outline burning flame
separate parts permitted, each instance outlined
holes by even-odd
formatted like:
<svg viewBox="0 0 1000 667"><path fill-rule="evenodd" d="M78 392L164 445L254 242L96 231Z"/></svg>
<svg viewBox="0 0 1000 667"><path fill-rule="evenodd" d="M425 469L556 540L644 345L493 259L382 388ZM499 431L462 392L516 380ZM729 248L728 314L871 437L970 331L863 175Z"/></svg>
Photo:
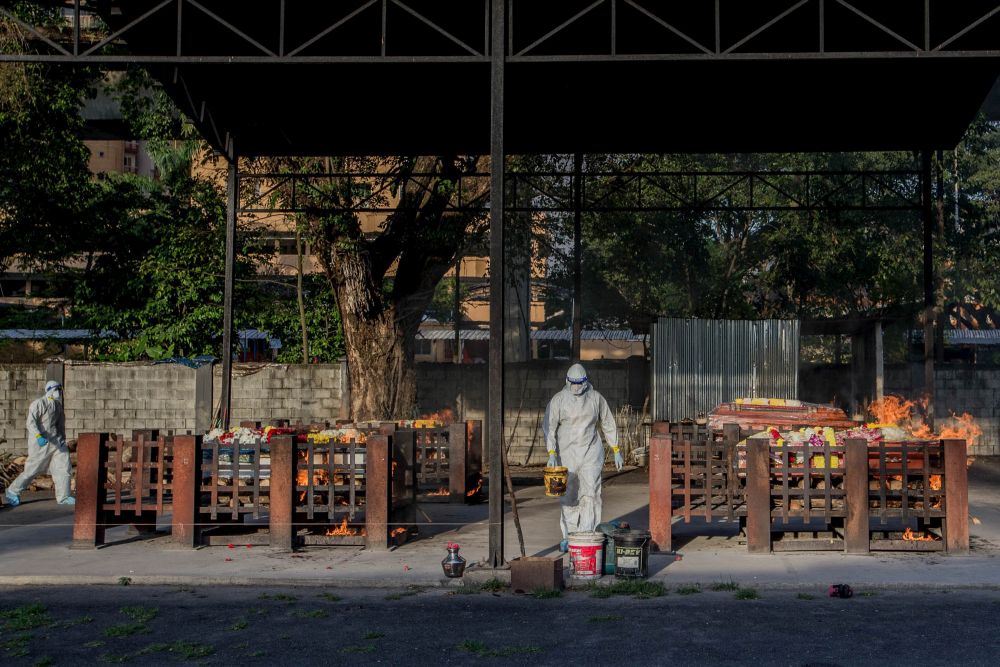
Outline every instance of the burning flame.
<svg viewBox="0 0 1000 667"><path fill-rule="evenodd" d="M476 487L468 492L466 493L467 497L472 497L476 495L482 489L483 483L483 479L480 475Z"/></svg>
<svg viewBox="0 0 1000 667"><path fill-rule="evenodd" d="M962 439L966 440L967 445L972 445L975 439L983 434L983 430L979 425L975 423L974 419L969 413L964 413L960 416L952 415L953 424L943 427L940 434L942 439Z"/></svg>
<svg viewBox="0 0 1000 667"><path fill-rule="evenodd" d="M928 533L921 535L914 533L908 526L902 535L902 539L908 541L937 541L940 539Z"/></svg>
<svg viewBox="0 0 1000 667"><path fill-rule="evenodd" d="M428 496L446 496L450 495L449 489L445 487L441 487L437 490L428 493Z"/></svg>
<svg viewBox="0 0 1000 667"><path fill-rule="evenodd" d="M415 428L426 428L438 426L447 426L451 424L455 421L455 416L454 411L450 408L443 408L442 410L421 416L421 417L413 423ZM426 425L420 422L431 422Z"/></svg>
<svg viewBox="0 0 1000 667"><path fill-rule="evenodd" d="M918 427L911 429L912 435L918 438L925 439L935 437L932 431L928 425L922 422Z"/></svg>
<svg viewBox="0 0 1000 667"><path fill-rule="evenodd" d="M398 535L404 534L408 531L403 527L397 527L390 532L390 538L394 538Z"/></svg>
<svg viewBox="0 0 1000 667"><path fill-rule="evenodd" d="M931 490L941 490L942 486L942 480L941 475L931 475L929 479L929 485Z"/></svg>
<svg viewBox="0 0 1000 667"><path fill-rule="evenodd" d="M331 528L326 531L325 536L355 536L359 534L357 529L349 527L347 517L344 517L342 523L336 528ZM361 534L365 534L363 530Z"/></svg>
<svg viewBox="0 0 1000 667"><path fill-rule="evenodd" d="M898 424L901 422L909 420L914 406L914 401L905 400L893 395L888 395L880 399L873 401L868 407L869 412L874 415L878 423L885 424Z"/></svg>

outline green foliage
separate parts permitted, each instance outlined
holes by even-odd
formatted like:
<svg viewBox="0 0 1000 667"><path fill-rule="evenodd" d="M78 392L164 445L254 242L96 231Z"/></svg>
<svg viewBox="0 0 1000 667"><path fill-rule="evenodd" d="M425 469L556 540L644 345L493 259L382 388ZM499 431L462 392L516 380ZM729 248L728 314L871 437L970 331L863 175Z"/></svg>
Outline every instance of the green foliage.
<svg viewBox="0 0 1000 667"><path fill-rule="evenodd" d="M458 649L480 657L508 657L516 655L540 653L542 649L534 646L514 646L491 648L482 642L473 640L465 640L457 646Z"/></svg>
<svg viewBox="0 0 1000 667"><path fill-rule="evenodd" d="M34 603L13 609L0 612L0 621L2 621L2 629L6 632L29 630L48 626L53 623L46 606L40 603Z"/></svg>
<svg viewBox="0 0 1000 667"><path fill-rule="evenodd" d="M537 588L531 591L530 595L535 599L550 599L562 597L562 591L558 589L548 588Z"/></svg>
<svg viewBox="0 0 1000 667"><path fill-rule="evenodd" d="M680 595L688 595L697 594L702 592L700 585L694 584L696 585L683 585L678 587L675 592Z"/></svg>
<svg viewBox="0 0 1000 667"><path fill-rule="evenodd" d="M710 586L710 590L716 592L723 592L736 591L740 589L739 584L733 581L729 581L727 582L718 582L714 583Z"/></svg>
<svg viewBox="0 0 1000 667"><path fill-rule="evenodd" d="M277 354L277 361L284 363L302 363L301 326L293 281L280 284L270 281L261 283L257 297L259 305L253 312L247 314L249 326L265 331L282 341L282 347ZM334 363L344 356L344 338L335 297L325 277L319 274L303 275L303 288L309 346L309 361L321 363Z"/></svg>
<svg viewBox="0 0 1000 667"><path fill-rule="evenodd" d="M756 589L750 588L742 588L735 592L734 597L738 600L754 600L759 599L759 595Z"/></svg>
<svg viewBox="0 0 1000 667"><path fill-rule="evenodd" d="M662 583L642 580L619 580L607 585L595 585L590 589L591 597L600 598L609 598L615 596L631 596L637 599L645 599L667 595L668 591Z"/></svg>

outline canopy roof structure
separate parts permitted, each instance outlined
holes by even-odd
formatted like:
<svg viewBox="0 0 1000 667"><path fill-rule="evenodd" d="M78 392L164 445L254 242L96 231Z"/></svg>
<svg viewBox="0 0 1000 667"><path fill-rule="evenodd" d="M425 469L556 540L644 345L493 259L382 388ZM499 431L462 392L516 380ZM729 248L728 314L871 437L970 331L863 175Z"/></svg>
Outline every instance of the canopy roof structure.
<svg viewBox="0 0 1000 667"><path fill-rule="evenodd" d="M932 327L933 285L931 151L955 147L1000 75L1000 1L987 0L469 0L41 0L68 15L70 28L60 32L29 25L5 9L21 3L0 0L0 11L33 35L30 52L0 55L0 60L110 66L143 65L162 83L208 141L229 159L224 349L231 349L233 268L239 186L238 157L274 155L396 155L489 154L491 165L502 165L506 154L536 153L582 153L737 152L917 150L921 152L920 206L923 213L925 327ZM490 172L490 332L487 428L491 474L503 470L504 384L504 169ZM487 563L503 564L503 485L490 483L490 542ZM225 355L221 393L227 422L232 359ZM933 344L925 345L925 382L933 389ZM110 28L110 35L90 29L97 21Z"/></svg>
<svg viewBox="0 0 1000 667"><path fill-rule="evenodd" d="M900 150L954 147L1000 74L1000 12L996 0L756 0L686 0L678 3L646 0L506 0L504 126L506 153L693 152ZM48 57L58 61L146 64L196 122L203 135L222 150L232 138L243 155L488 153L491 89L490 0L344 0L322 3L299 0L83 0L57 3L68 13L97 13L114 32L108 39L88 42L86 29L72 35L72 43L51 41Z"/></svg>

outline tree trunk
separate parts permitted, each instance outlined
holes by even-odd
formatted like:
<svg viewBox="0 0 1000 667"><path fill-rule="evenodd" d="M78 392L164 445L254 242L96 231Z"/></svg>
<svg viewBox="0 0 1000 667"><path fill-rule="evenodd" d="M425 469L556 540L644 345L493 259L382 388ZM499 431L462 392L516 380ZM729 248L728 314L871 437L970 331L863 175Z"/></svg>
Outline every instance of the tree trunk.
<svg viewBox="0 0 1000 667"><path fill-rule="evenodd" d="M296 289L301 331L303 364L309 364L309 354L308 331L305 309L303 286L303 250L300 230L297 224L295 234L297 257L297 264Z"/></svg>
<svg viewBox="0 0 1000 667"><path fill-rule="evenodd" d="M344 334L351 388L351 414L354 421L390 420L411 418L416 399L416 377L413 362L413 334L404 333L390 310L380 317L370 320L348 315L343 318Z"/></svg>

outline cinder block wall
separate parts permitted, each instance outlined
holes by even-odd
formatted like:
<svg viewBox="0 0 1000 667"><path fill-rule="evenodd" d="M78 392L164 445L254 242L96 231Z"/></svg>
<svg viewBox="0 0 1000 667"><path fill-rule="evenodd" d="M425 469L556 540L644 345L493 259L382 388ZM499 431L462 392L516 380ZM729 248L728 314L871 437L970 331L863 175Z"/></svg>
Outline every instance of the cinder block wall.
<svg viewBox="0 0 1000 667"><path fill-rule="evenodd" d="M1000 369L979 367L957 367L939 366L935 372L936 419L938 428L951 413L959 414L970 413L983 430L983 434L969 450L972 455L1000 455ZM850 394L850 371L848 367L823 367L803 369L800 375L800 397L804 400L819 402L844 399ZM923 364L913 364L887 367L885 371L885 393L913 400L918 399L925 394L923 379Z"/></svg>
<svg viewBox="0 0 1000 667"><path fill-rule="evenodd" d="M294 423L333 420L341 417L342 395L345 372L341 364L287 365L263 364L243 364L234 366L231 408L231 424L236 425L243 420L266 422L273 419L287 419ZM221 381L221 365L216 365L213 386L213 406L219 406Z"/></svg>
<svg viewBox="0 0 1000 667"><path fill-rule="evenodd" d="M193 405L196 370L177 364L128 363L124 364L90 363L79 361L65 361L64 366L64 399L67 427L67 438L72 439L85 432L105 432L129 435L134 429L156 429L171 430L175 433L193 432L195 425Z"/></svg>
<svg viewBox="0 0 1000 667"><path fill-rule="evenodd" d="M44 389L46 373L46 366L42 364L5 364L0 367L0 438L6 442L0 442L0 450L22 453L27 449L26 419L29 403L41 395Z"/></svg>
<svg viewBox="0 0 1000 667"><path fill-rule="evenodd" d="M504 442L510 444L509 458L512 465L545 463L547 456L542 429L545 408L552 397L564 387L565 377L569 364L563 360L507 364L505 379L505 427ZM426 414L451 406L460 420L476 419L484 422L484 440L488 438L486 416L488 385L488 372L485 364L461 365L424 363L418 365L418 413ZM645 365L636 366L624 360L589 361L584 365L594 386L605 397L614 412L629 403L641 408L644 396L630 395L629 373L646 373Z"/></svg>

